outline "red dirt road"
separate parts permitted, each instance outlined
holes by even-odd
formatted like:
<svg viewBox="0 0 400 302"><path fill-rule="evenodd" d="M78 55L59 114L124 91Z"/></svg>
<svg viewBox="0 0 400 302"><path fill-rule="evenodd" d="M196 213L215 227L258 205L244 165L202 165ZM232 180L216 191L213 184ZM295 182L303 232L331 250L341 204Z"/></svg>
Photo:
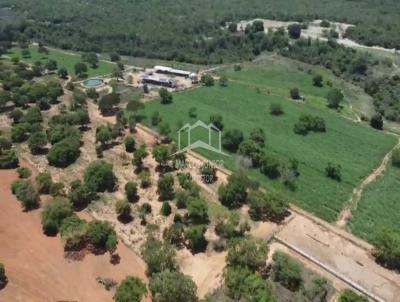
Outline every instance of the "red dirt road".
<svg viewBox="0 0 400 302"><path fill-rule="evenodd" d="M10 185L17 176L15 170L0 170L0 262L4 263L9 281L6 287L0 291L0 302L48 302L65 301L88 302L112 302L113 291L105 291L103 286L97 283L96 277L111 278L119 282L127 275L133 275L145 280L145 265L141 259L124 245L120 244L117 251L121 258L121 262L117 265L109 264L110 257L108 253L100 256L88 255L81 261L72 261L65 259L61 239L57 237L47 237L42 233L40 221L40 209L29 213L24 213L19 203L10 192Z"/></svg>

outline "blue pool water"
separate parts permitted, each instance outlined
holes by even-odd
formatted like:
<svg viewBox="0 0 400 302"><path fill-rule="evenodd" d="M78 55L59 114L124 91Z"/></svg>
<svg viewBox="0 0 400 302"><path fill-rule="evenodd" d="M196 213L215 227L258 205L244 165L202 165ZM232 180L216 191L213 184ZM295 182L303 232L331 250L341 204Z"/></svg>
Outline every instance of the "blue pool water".
<svg viewBox="0 0 400 302"><path fill-rule="evenodd" d="M88 87L95 87L99 86L103 84L103 80L99 79L89 79L84 82L84 85Z"/></svg>

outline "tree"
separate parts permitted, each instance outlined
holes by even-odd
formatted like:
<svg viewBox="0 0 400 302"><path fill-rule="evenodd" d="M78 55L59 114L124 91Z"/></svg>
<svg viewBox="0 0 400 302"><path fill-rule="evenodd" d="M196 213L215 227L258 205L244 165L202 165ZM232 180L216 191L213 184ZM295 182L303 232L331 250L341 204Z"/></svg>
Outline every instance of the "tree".
<svg viewBox="0 0 400 302"><path fill-rule="evenodd" d="M400 168L400 148L397 148L393 150L392 155L392 159L391 157L392 163L392 165L398 168Z"/></svg>
<svg viewBox="0 0 400 302"><path fill-rule="evenodd" d="M128 201L124 200L119 200L116 202L115 209L115 210L118 216L118 219L122 222L129 222L132 218L131 214L132 212L131 206L130 205Z"/></svg>
<svg viewBox="0 0 400 302"><path fill-rule="evenodd" d="M211 75L207 74L205 74L201 76L200 82L204 85L209 87L214 86L214 79Z"/></svg>
<svg viewBox="0 0 400 302"><path fill-rule="evenodd" d="M57 73L60 78L63 79L67 79L68 77L68 72L66 68L63 67L59 69Z"/></svg>
<svg viewBox="0 0 400 302"><path fill-rule="evenodd" d="M205 233L207 229L206 226L202 225L196 225L194 226L190 226L185 232L185 237L188 242L188 246L192 253L204 252L206 249L208 243L204 236Z"/></svg>
<svg viewBox="0 0 400 302"><path fill-rule="evenodd" d="M284 113L282 108L280 104L278 103L271 103L269 110L270 108L270 114L273 115L277 116L282 114Z"/></svg>
<svg viewBox="0 0 400 302"><path fill-rule="evenodd" d="M161 99L161 104L169 104L173 102L173 97L171 93L166 89L165 88L161 88L159 91L159 95Z"/></svg>
<svg viewBox="0 0 400 302"><path fill-rule="evenodd" d="M86 62L90 65L91 68L97 68L98 66L98 61L99 63L98 57L95 53L91 52L89 53L84 53L82 56L82 60Z"/></svg>
<svg viewBox="0 0 400 302"><path fill-rule="evenodd" d="M87 73L88 69L86 64L82 62L79 62L75 64L74 67L75 74L79 77L81 77Z"/></svg>
<svg viewBox="0 0 400 302"><path fill-rule="evenodd" d="M290 24L288 27L288 33L290 37L290 38L295 39L299 39L301 35L301 25L297 23L293 24Z"/></svg>
<svg viewBox="0 0 400 302"><path fill-rule="evenodd" d="M50 71L53 71L57 69L57 61L50 59L52 60L48 60L45 64L45 68Z"/></svg>
<svg viewBox="0 0 400 302"><path fill-rule="evenodd" d="M47 159L50 165L64 168L76 161L80 154L80 142L78 138L72 137L68 137L54 144L50 149L47 155Z"/></svg>
<svg viewBox="0 0 400 302"><path fill-rule="evenodd" d="M261 269L266 265L266 261L268 256L268 245L265 241L257 239L243 239L234 243L229 249L227 257L227 261L230 266L234 266L238 267L247 268L251 271L257 271Z"/></svg>
<svg viewBox="0 0 400 302"><path fill-rule="evenodd" d="M110 53L110 60L113 62L119 61L120 59L120 57L118 53L114 52L112 53Z"/></svg>
<svg viewBox="0 0 400 302"><path fill-rule="evenodd" d="M86 90L86 93L87 97L88 97L93 100L97 100L99 98L99 94L96 90L95 88L90 88Z"/></svg>
<svg viewBox="0 0 400 302"><path fill-rule="evenodd" d="M23 112L19 109L15 109L13 110L9 113L8 117L13 120L13 123L17 123L20 122L23 116Z"/></svg>
<svg viewBox="0 0 400 302"><path fill-rule="evenodd" d="M60 197L56 197L50 202L46 204L42 213L42 226L43 230L46 235L53 235L57 234L62 223L65 218L69 217L73 214L72 205L68 199Z"/></svg>
<svg viewBox="0 0 400 302"><path fill-rule="evenodd" d="M41 123L43 120L43 118L39 108L37 106L33 106L28 109L26 113L22 119L22 122L33 124L36 123Z"/></svg>
<svg viewBox="0 0 400 302"><path fill-rule="evenodd" d="M373 241L375 248L373 254L378 262L391 269L400 270L400 236L397 230L393 228L381 228L377 233Z"/></svg>
<svg viewBox="0 0 400 302"><path fill-rule="evenodd" d="M273 273L273 278L275 282L278 282L288 289L293 291L297 291L303 283L302 274L302 268L300 263L296 260L285 254L281 252L275 252L273 256L273 263L272 267Z"/></svg>
<svg viewBox="0 0 400 302"><path fill-rule="evenodd" d="M19 164L19 160L14 150L7 150L3 151L0 151L0 169L10 169L18 167Z"/></svg>
<svg viewBox="0 0 400 302"><path fill-rule="evenodd" d="M47 144L47 140L46 135L42 132L35 132L37 133L33 133L28 140L28 146L32 154L39 154Z"/></svg>
<svg viewBox="0 0 400 302"><path fill-rule="evenodd" d="M13 182L12 187L12 193L16 195L17 199L21 202L23 207L25 211L29 211L34 209L38 207L39 205L39 195L37 190L29 180L22 180L20 179Z"/></svg>
<svg viewBox="0 0 400 302"><path fill-rule="evenodd" d="M260 169L261 173L262 173L271 179L275 179L279 177L280 175L280 167L281 165L279 160L276 156L270 155L265 155L261 162Z"/></svg>
<svg viewBox="0 0 400 302"><path fill-rule="evenodd" d="M290 91L290 95L292 99L297 100L299 100L301 98L299 89L297 88L292 88Z"/></svg>
<svg viewBox="0 0 400 302"><path fill-rule="evenodd" d="M102 192L106 191L110 192L114 191L116 184L117 179L113 171L113 165L104 161L100 160L91 163L86 169L84 175L84 181L89 190L93 192Z"/></svg>
<svg viewBox="0 0 400 302"><path fill-rule="evenodd" d="M96 128L96 142L100 142L101 145L103 149L104 149L107 144L113 139L113 135L111 125L107 124L109 125L100 125L100 126Z"/></svg>
<svg viewBox="0 0 400 302"><path fill-rule="evenodd" d="M162 167L163 167L168 163L170 155L170 150L168 146L166 145L159 145L154 147L152 154L155 160L161 168Z"/></svg>
<svg viewBox="0 0 400 302"><path fill-rule="evenodd" d="M150 236L147 239L143 246L142 253L143 258L147 265L147 271L150 276L157 273L167 270L176 270L178 267L175 259L176 253L172 246L166 243L164 243Z"/></svg>
<svg viewBox="0 0 400 302"><path fill-rule="evenodd" d="M174 183L174 179L172 175L170 174L167 174L160 176L157 186L157 191L160 197L160 200L172 200L174 196L174 187L173 189Z"/></svg>
<svg viewBox="0 0 400 302"><path fill-rule="evenodd" d="M161 208L160 213L164 216L168 217L171 213L171 207L168 201L164 201Z"/></svg>
<svg viewBox="0 0 400 302"><path fill-rule="evenodd" d="M249 197L249 215L253 220L257 221L262 220L260 221L270 220L274 222L279 222L283 220L288 212L289 206L287 200L271 194L272 193L262 193L257 191L251 193Z"/></svg>
<svg viewBox="0 0 400 302"><path fill-rule="evenodd" d="M215 167L210 163L205 162L200 168L201 179L203 183L209 184L214 183L217 179L217 171Z"/></svg>
<svg viewBox="0 0 400 302"><path fill-rule="evenodd" d="M90 222L89 221L87 235L90 242L96 249L102 250L106 250L113 254L117 246L118 242L116 233L114 229L111 224L107 221L99 221L95 220Z"/></svg>
<svg viewBox="0 0 400 302"><path fill-rule="evenodd" d="M338 302L368 302L369 300L365 296L359 295L352 290L350 289L344 289L340 294Z"/></svg>
<svg viewBox="0 0 400 302"><path fill-rule="evenodd" d="M72 204L75 209L80 209L84 208L95 198L95 194L88 189L88 187L79 180L76 180L71 183L71 189L68 196Z"/></svg>
<svg viewBox="0 0 400 302"><path fill-rule="evenodd" d="M129 181L129 182L126 183L125 188L125 192L128 202L133 202L137 201L138 197L137 192L137 184L134 182Z"/></svg>
<svg viewBox="0 0 400 302"><path fill-rule="evenodd" d="M235 152L238 150L240 143L244 140L244 136L242 131L237 129L232 129L234 130L229 130L225 132L222 138L222 144L224 148L231 152Z"/></svg>
<svg viewBox="0 0 400 302"><path fill-rule="evenodd" d="M141 145L134 153L133 164L136 166L138 170L141 170L143 165L143 161L148 155L145 145Z"/></svg>
<svg viewBox="0 0 400 302"><path fill-rule="evenodd" d="M154 275L150 282L150 290L152 294L154 302L197 302L198 300L196 295L197 287L191 278L181 273L181 272L165 270L161 272Z"/></svg>
<svg viewBox="0 0 400 302"><path fill-rule="evenodd" d="M104 95L99 101L98 104L99 109L103 115L112 113L114 109L114 106L118 105L120 101L120 96L114 92L112 93Z"/></svg>
<svg viewBox="0 0 400 302"><path fill-rule="evenodd" d="M218 128L218 130L222 131L224 127L222 120L223 120L222 116L219 114L214 114L210 116L210 123L214 125L214 126Z"/></svg>
<svg viewBox="0 0 400 302"><path fill-rule="evenodd" d="M371 127L376 129L381 130L383 129L383 118L381 114L377 113L371 117L370 122Z"/></svg>
<svg viewBox="0 0 400 302"><path fill-rule="evenodd" d="M3 264L1 262L0 265L0 289L4 288L8 281L8 277L7 279L5 268Z"/></svg>
<svg viewBox="0 0 400 302"><path fill-rule="evenodd" d="M17 168L17 171L19 178L24 179L26 179L30 177L32 173L30 169L25 167L21 167Z"/></svg>
<svg viewBox="0 0 400 302"><path fill-rule="evenodd" d="M50 190L51 187L53 183L51 175L49 172L45 171L38 174L35 179L38 191L41 194L49 194Z"/></svg>
<svg viewBox="0 0 400 302"><path fill-rule="evenodd" d="M341 181L341 167L340 165L336 165L332 163L328 163L327 167L325 168L325 172L326 176L334 180Z"/></svg>
<svg viewBox="0 0 400 302"><path fill-rule="evenodd" d="M158 111L154 111L151 117L151 122L152 126L156 126L160 123L162 119L159 112Z"/></svg>
<svg viewBox="0 0 400 302"><path fill-rule="evenodd" d="M223 205L229 208L233 208L238 207L245 203L247 198L247 186L240 175L233 174L228 178L228 182L226 185L222 183L218 189L218 195L219 199Z"/></svg>
<svg viewBox="0 0 400 302"><path fill-rule="evenodd" d="M219 85L222 87L226 87L228 84L228 77L227 79L226 75L221 75L219 79Z"/></svg>
<svg viewBox="0 0 400 302"><path fill-rule="evenodd" d="M135 277L127 276L121 283L118 287L115 294L113 298L115 302L141 302L143 297L147 295L147 291L146 286L141 280Z"/></svg>
<svg viewBox="0 0 400 302"><path fill-rule="evenodd" d="M317 87L322 87L323 85L323 78L320 74L316 74L315 76L314 74L313 81L313 85Z"/></svg>
<svg viewBox="0 0 400 302"><path fill-rule="evenodd" d="M209 219L208 214L208 206L206 201L200 198L193 198L195 199L191 199L187 206L188 212L187 214L189 219L190 219L191 223L198 224L204 224L208 223Z"/></svg>
<svg viewBox="0 0 400 302"><path fill-rule="evenodd" d="M332 88L328 93L327 97L328 103L328 107L331 108L336 109L340 108L340 104L341 104L344 98L344 96L342 92L338 89L336 88Z"/></svg>
<svg viewBox="0 0 400 302"><path fill-rule="evenodd" d="M88 223L84 220L80 219L75 213L73 215L64 219L59 229L60 234L62 239L64 243L64 250L69 251L76 251L82 249L87 243L87 237Z"/></svg>
<svg viewBox="0 0 400 302"><path fill-rule="evenodd" d="M125 147L125 151L131 153L135 151L135 138L131 135L126 136L124 141Z"/></svg>

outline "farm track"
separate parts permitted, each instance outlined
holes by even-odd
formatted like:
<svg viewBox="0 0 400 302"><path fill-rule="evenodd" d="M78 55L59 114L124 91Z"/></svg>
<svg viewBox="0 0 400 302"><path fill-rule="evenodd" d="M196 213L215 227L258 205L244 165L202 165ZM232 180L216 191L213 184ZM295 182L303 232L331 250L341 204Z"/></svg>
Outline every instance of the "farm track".
<svg viewBox="0 0 400 302"><path fill-rule="evenodd" d="M398 143L386 154L381 163L373 172L369 175L354 189L351 197L349 201L347 206L342 210L337 221L336 222L336 226L340 228L345 228L348 222L352 216L352 212L356 209L361 198L364 190L367 186L375 181L379 177L383 175L390 161L393 150L400 146L400 137Z"/></svg>

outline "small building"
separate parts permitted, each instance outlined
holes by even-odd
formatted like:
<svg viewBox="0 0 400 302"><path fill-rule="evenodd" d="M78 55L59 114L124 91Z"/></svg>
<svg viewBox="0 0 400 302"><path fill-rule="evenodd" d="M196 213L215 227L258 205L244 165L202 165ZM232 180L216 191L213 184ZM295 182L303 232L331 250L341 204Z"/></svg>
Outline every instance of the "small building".
<svg viewBox="0 0 400 302"><path fill-rule="evenodd" d="M154 66L154 70L156 73L160 73L173 75L188 78L193 78L198 76L194 73L187 71L176 69L164 66L161 66L157 65L159 66Z"/></svg>
<svg viewBox="0 0 400 302"><path fill-rule="evenodd" d="M145 74L142 78L141 80L143 84L148 84L155 85L172 88L176 88L177 87L177 83L176 80L168 78L165 78L150 74Z"/></svg>

